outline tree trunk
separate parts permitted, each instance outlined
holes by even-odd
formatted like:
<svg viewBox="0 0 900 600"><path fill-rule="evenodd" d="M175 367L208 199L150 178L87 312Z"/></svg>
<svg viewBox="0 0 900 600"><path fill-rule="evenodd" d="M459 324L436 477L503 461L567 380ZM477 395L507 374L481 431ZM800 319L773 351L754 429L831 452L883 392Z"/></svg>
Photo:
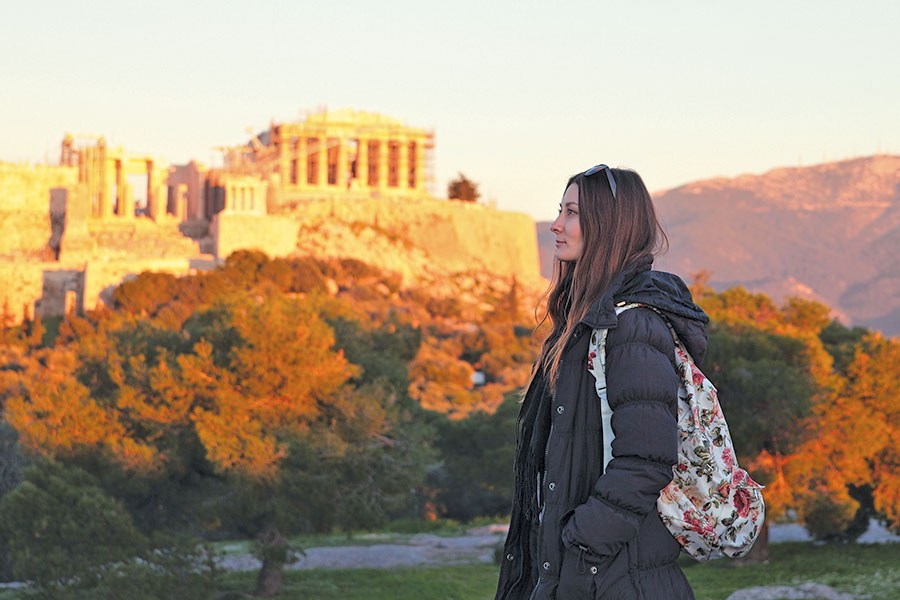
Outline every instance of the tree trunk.
<svg viewBox="0 0 900 600"><path fill-rule="evenodd" d="M261 597L273 596L279 591L282 579L283 568L287 560L288 543L275 527L269 527L260 532L259 539L261 552L262 566L258 576L255 595Z"/></svg>
<svg viewBox="0 0 900 600"><path fill-rule="evenodd" d="M767 519L763 524L758 536L753 546L748 554L741 558L735 559L734 563L739 566L762 563L768 562L770 556L769 547L769 527Z"/></svg>

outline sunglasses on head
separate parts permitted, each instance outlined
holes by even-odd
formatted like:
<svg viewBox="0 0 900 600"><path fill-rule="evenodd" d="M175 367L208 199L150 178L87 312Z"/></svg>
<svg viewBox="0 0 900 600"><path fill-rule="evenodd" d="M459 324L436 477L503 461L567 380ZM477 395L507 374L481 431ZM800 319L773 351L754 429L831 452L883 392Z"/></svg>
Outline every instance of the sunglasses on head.
<svg viewBox="0 0 900 600"><path fill-rule="evenodd" d="M599 164L587 170L583 173L584 177L588 177L601 171L605 171L613 197L616 199L616 183L611 171L610 167L604 164Z"/></svg>

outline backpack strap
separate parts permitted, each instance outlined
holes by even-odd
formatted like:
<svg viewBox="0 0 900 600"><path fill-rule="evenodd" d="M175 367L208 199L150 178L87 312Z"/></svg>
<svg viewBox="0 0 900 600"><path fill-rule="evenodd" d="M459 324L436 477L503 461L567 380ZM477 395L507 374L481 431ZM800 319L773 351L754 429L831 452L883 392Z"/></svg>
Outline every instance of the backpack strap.
<svg viewBox="0 0 900 600"><path fill-rule="evenodd" d="M603 442L603 473L612 458L612 450L611 446L615 436L611 426L612 411L608 401L605 371L606 357L606 342L608 334L608 329L593 329L588 350L588 371L595 376L596 384L596 391L601 404L601 415ZM619 305L615 308L617 316L626 310L644 305L637 303Z"/></svg>

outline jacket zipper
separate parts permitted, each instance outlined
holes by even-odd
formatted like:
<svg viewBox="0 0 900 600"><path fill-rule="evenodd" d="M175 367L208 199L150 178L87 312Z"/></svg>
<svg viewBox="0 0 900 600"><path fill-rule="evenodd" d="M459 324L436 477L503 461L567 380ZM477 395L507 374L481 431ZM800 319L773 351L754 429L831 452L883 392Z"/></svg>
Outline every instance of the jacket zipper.
<svg viewBox="0 0 900 600"><path fill-rule="evenodd" d="M545 462L543 471L538 482L537 491L537 500L540 508L539 517L538 548L540 550L540 542L542 535L544 506L541 500L541 489L546 479L547 467L547 462L549 454L549 446L552 438L554 427L554 422L551 416L551 426L545 446L545 454L544 458ZM541 572L529 597L529 600L533 600L542 578ZM556 402L557 385L554 385L550 408L552 409Z"/></svg>
<svg viewBox="0 0 900 600"><path fill-rule="evenodd" d="M554 385L550 408L551 410L551 426L545 446L544 467L540 480L537 487L537 499L540 507L539 520L539 531L538 536L539 548L543 524L543 520L544 506L541 502L541 490L546 480L547 467L547 463L549 455L549 448L554 429L555 420L552 416L553 407L555 407L558 387L559 375L558 373ZM542 578L542 574L540 574L528 600L533 600ZM578 336L577 330L572 336L572 341L576 340Z"/></svg>

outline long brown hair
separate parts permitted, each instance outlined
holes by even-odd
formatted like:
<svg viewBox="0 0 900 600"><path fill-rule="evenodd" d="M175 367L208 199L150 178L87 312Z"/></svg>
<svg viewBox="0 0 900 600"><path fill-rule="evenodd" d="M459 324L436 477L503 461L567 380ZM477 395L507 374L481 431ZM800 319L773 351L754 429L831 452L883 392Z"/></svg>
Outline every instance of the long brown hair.
<svg viewBox="0 0 900 600"><path fill-rule="evenodd" d="M586 316L593 303L604 294L609 286L627 266L645 257L651 257L668 247L668 240L657 219L650 195L640 176L634 170L610 169L618 186L614 198L605 173L601 172L585 177L582 172L569 178L566 187L577 185L579 206L578 215L583 243L583 253L577 261L563 262L555 258L550 285L540 300L546 300L546 308L539 320L538 328L549 318L552 326L552 332L544 342L531 376L533 380L539 372L544 372L551 387L555 385L563 349L576 324Z"/></svg>

